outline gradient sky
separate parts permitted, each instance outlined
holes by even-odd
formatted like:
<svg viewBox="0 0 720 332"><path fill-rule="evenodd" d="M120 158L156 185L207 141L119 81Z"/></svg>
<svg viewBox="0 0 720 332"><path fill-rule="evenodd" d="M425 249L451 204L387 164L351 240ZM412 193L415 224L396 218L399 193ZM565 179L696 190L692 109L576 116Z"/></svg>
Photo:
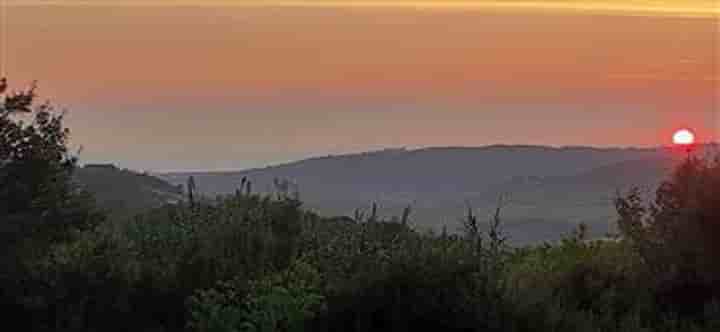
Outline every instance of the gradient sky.
<svg viewBox="0 0 720 332"><path fill-rule="evenodd" d="M124 167L147 170L226 169L253 167L311 156L378 149L387 147L472 146L491 144L528 144L618 146L653 146L667 144L673 129L684 126L694 127L704 141L714 139L719 125L712 112L718 110L718 10L713 0L559 1L390 1L382 2L328 0L310 1L152 1L44 1L0 0L6 3L0 47L2 69L16 87L38 79L41 96L68 110L74 145L83 145L83 161L113 161Z"/></svg>

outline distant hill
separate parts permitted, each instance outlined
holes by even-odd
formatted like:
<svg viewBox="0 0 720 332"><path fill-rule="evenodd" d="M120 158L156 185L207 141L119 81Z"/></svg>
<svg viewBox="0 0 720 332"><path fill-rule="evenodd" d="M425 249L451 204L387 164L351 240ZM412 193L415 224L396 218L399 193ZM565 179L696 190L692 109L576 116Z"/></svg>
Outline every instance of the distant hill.
<svg viewBox="0 0 720 332"><path fill-rule="evenodd" d="M75 179L79 184L93 194L99 206L109 212L113 216L123 216L128 215L169 202L173 202L182 199L182 188L171 184L159 178L150 175L117 168L111 165L88 165L78 168L75 173Z"/></svg>
<svg viewBox="0 0 720 332"><path fill-rule="evenodd" d="M351 215L356 208L367 208L373 201L378 202L384 215L398 215L403 207L412 204L415 225L437 228L446 223L451 230L463 214L468 203L480 211L490 212L501 194L509 194L509 203L504 212L508 229L516 234L515 238L523 242L549 238L553 234L568 232L579 222L586 222L597 235L604 234L614 219L611 199L617 191L635 185L651 187L660 182L683 155L661 148L614 148L515 146L496 145L476 148L431 148L414 150L392 149L363 153L313 158L285 164L236 172L157 174L172 184L183 184L190 175L194 176L199 191L209 195L231 193L238 187L243 177L250 179L256 191L273 192L273 179L287 179L297 184L303 201L310 207L326 214Z"/></svg>

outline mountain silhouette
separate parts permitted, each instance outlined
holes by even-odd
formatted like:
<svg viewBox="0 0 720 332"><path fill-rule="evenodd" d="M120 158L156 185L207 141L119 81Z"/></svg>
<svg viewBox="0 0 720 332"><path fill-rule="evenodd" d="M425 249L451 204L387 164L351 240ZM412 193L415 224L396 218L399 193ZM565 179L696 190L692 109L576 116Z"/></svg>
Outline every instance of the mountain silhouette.
<svg viewBox="0 0 720 332"><path fill-rule="evenodd" d="M376 201L385 216L399 215L405 206L412 205L414 225L438 229L444 225L451 229L457 225L468 205L489 213L501 195L508 196L508 203L503 212L507 226L516 240L522 242L544 240L553 234L568 232L581 222L588 223L592 234L601 235L609 231L615 217L611 199L615 194L632 186L653 187L669 174L671 167L684 156L667 148L607 148L495 145L482 147L448 147L417 149L389 149L364 153L318 157L279 165L233 172L202 172L157 174L161 178L177 185L184 184L189 176L194 176L199 191L207 195L233 193L244 177L251 180L256 191L267 193L274 191L274 179L287 180L297 184L303 203L324 214L351 215L355 209L367 208Z"/></svg>

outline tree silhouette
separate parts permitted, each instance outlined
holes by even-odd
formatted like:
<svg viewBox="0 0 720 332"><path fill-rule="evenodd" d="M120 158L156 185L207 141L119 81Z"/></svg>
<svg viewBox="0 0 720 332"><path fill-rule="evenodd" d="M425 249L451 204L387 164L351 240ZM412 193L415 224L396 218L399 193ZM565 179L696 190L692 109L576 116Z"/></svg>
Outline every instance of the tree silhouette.
<svg viewBox="0 0 720 332"><path fill-rule="evenodd" d="M2 247L12 246L27 240L39 240L44 243L60 240L68 235L69 228L88 228L101 217L93 211L91 198L72 182L72 175L77 159L68 152L69 130L63 126L63 114L55 111L50 103L36 104L36 88L34 84L27 90L15 92L8 92L7 80L3 78L0 82L0 226L2 230Z"/></svg>
<svg viewBox="0 0 720 332"><path fill-rule="evenodd" d="M618 223L621 235L630 242L643 261L653 279L658 283L659 294L666 297L665 301L683 310L697 312L705 301L714 295L720 295L720 268L717 263L717 258L720 253L720 185L720 162L692 157L677 167L671 178L659 186L651 203L645 203L641 191L635 189L626 195L616 199L616 207L620 217Z"/></svg>

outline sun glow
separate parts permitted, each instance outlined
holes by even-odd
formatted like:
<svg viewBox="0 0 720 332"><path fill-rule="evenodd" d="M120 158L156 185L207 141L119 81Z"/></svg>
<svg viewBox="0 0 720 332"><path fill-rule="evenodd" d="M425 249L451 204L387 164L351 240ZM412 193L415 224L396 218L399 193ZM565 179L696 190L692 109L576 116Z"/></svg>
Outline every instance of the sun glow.
<svg viewBox="0 0 720 332"><path fill-rule="evenodd" d="M688 146L686 145L691 145L695 143L695 135L691 130L687 129L680 129L675 132L673 136L673 143L677 145Z"/></svg>

